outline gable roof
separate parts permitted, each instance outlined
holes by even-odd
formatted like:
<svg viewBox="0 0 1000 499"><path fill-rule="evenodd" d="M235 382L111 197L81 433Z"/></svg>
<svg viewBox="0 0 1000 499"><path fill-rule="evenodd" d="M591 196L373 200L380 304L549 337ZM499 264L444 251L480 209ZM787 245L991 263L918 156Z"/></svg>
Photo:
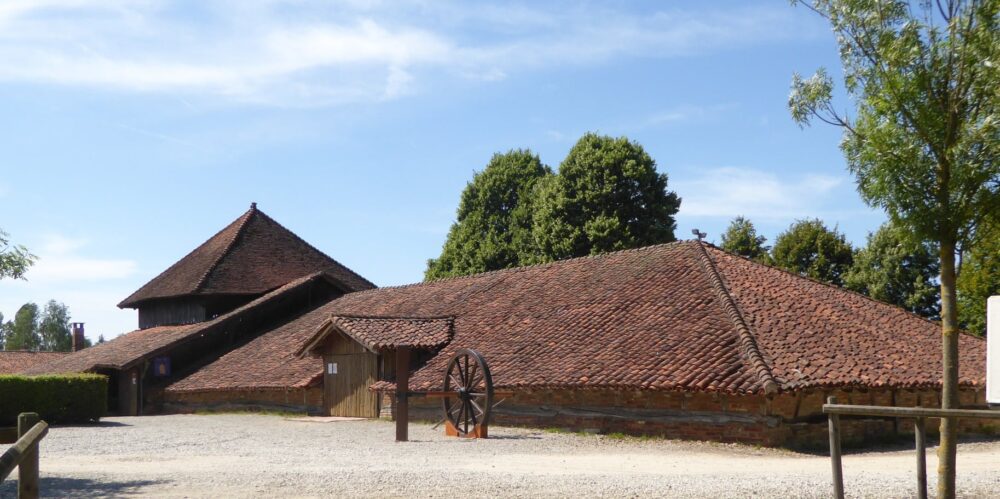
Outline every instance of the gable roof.
<svg viewBox="0 0 1000 499"><path fill-rule="evenodd" d="M153 299L195 295L256 295L275 289L297 278L320 271L327 271L347 292L373 288L373 284L310 245L258 209L254 202L247 212L118 304L122 308L135 308L142 302Z"/></svg>
<svg viewBox="0 0 1000 499"><path fill-rule="evenodd" d="M327 325L295 354L301 356L313 349L334 330L341 331L368 349L374 351L390 350L399 347L409 347L421 349L436 349L446 344L451 340L453 323L453 319L449 317L434 318L394 317L364 317L335 315L329 318Z"/></svg>
<svg viewBox="0 0 1000 499"><path fill-rule="evenodd" d="M334 285L334 280L322 271L295 280L230 312L208 321L193 324L172 326L160 326L129 332L105 342L27 369L25 373L32 374L86 372L98 369L126 369L146 359L160 355L180 345L209 335L224 334L230 329L245 323L253 324L259 320L265 320L271 309L298 292L306 292L308 287L321 280Z"/></svg>
<svg viewBox="0 0 1000 499"><path fill-rule="evenodd" d="M47 352L25 351L0 351L0 374L15 374L37 365L43 364L62 357L68 355L70 352Z"/></svg>

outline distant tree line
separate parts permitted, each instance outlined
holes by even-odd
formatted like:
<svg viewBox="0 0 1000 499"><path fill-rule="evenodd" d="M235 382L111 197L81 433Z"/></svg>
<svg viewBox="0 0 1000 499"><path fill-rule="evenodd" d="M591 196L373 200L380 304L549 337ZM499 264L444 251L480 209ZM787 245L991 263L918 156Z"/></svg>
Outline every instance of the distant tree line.
<svg viewBox="0 0 1000 499"><path fill-rule="evenodd" d="M865 247L854 248L835 227L830 229L819 219L798 220L776 237L773 247L766 245L767 239L759 234L751 221L743 217L735 217L721 238L721 248L744 257L824 282L845 287L881 301L899 306L930 319L940 319L940 299L938 250L933 244L913 242L901 228L890 221L868 236ZM961 304L959 320L963 328L978 334L985 333L985 302L988 297L1000 293L1000 231L991 226L981 235L980 242L962 254L958 284L958 297Z"/></svg>
<svg viewBox="0 0 1000 499"><path fill-rule="evenodd" d="M36 303L28 303L19 308L15 315L14 319L4 322L3 314L0 314L0 349L11 351L17 350L40 351L70 351L72 347L72 337L70 325L70 316L68 307L64 304L51 299L42 310ZM91 346L91 342L85 338L85 346ZM99 342L104 342L102 336Z"/></svg>

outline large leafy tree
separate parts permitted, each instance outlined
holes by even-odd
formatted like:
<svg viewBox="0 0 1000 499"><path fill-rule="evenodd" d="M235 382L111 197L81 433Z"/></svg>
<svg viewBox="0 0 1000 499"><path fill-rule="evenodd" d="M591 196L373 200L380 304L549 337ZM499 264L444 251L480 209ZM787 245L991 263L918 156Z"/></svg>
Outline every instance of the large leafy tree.
<svg viewBox="0 0 1000 499"><path fill-rule="evenodd" d="M722 234L720 247L727 251L764 263L770 263L769 247L765 245L767 238L757 234L756 228L750 220L742 216L738 216L731 221L726 231Z"/></svg>
<svg viewBox="0 0 1000 499"><path fill-rule="evenodd" d="M993 223L981 230L976 242L962 256L961 272L957 280L957 296L959 307L959 322L964 329L981 335L986 333L986 303L989 296L1000 295L1000 223Z"/></svg>
<svg viewBox="0 0 1000 499"><path fill-rule="evenodd" d="M4 317L2 313L0 313L0 350L5 350L5 342L8 328L9 328L8 323L4 323Z"/></svg>
<svg viewBox="0 0 1000 499"><path fill-rule="evenodd" d="M943 384L942 408L958 408L958 315L956 291L956 255L971 243L983 217L1000 209L1000 122L997 112L1000 101L1000 0L942 0L914 3L901 0L803 0L796 3L809 7L830 22L839 45L845 84L855 111L850 115L838 113L833 103L833 81L823 69L807 80L794 75L789 103L793 118L804 126L814 118L839 127L844 131L842 146L851 172L856 176L860 193L868 204L884 208L894 223L919 240L934 243L939 250L941 307ZM956 418L943 418L940 431L938 497L955 497Z"/></svg>
<svg viewBox="0 0 1000 499"><path fill-rule="evenodd" d="M798 274L836 285L842 285L844 275L853 263L853 249L843 234L835 229L828 229L821 220L816 219L798 220L776 238L771 254L774 265Z"/></svg>
<svg viewBox="0 0 1000 499"><path fill-rule="evenodd" d="M675 217L681 201L675 193L667 190L667 175L657 172L655 162L639 144L622 137L617 138L587 133L576 143L560 166L558 174L540 183L534 208L533 235L543 261L556 260L674 241Z"/></svg>
<svg viewBox="0 0 1000 499"><path fill-rule="evenodd" d="M51 299L46 305L41 317L39 324L40 349L47 351L70 351L72 348L72 337L70 329L70 318L68 306Z"/></svg>
<svg viewBox="0 0 1000 499"><path fill-rule="evenodd" d="M886 223L875 232L868 235L866 246L855 253L853 265L844 277L845 287L865 294L875 299L896 305L928 318L936 319L939 314L939 289L936 282L939 271L936 247L928 243L913 242L903 231L890 223Z"/></svg>
<svg viewBox="0 0 1000 499"><path fill-rule="evenodd" d="M513 150L506 153L495 154L483 171L476 173L462 193L456 221L451 228L439 258L429 260L425 278L432 279L456 275L464 275L517 266L532 261L536 252L531 237L532 211L531 204L533 188L539 180L551 175L551 170L541 162L538 156L527 150Z"/></svg>
<svg viewBox="0 0 1000 499"><path fill-rule="evenodd" d="M39 322L39 309L37 305L33 303L27 303L18 309L7 336L5 350L38 350L41 345L41 341L38 330Z"/></svg>
<svg viewBox="0 0 1000 499"><path fill-rule="evenodd" d="M0 229L0 279L8 278L21 279L28 269L34 262L36 257L29 252L25 247L18 245L11 244L7 233Z"/></svg>

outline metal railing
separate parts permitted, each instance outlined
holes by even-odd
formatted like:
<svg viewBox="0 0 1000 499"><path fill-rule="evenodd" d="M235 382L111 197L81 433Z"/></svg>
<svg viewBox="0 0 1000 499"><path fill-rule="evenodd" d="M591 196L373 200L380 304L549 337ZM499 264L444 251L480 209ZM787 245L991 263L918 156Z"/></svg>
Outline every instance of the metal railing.
<svg viewBox="0 0 1000 499"><path fill-rule="evenodd" d="M40 419L37 413L21 413L18 418L17 434L18 438L0 457L0 484L17 468L18 472L18 499L35 499L39 497L39 442L48 434L48 424Z"/></svg>
<svg viewBox="0 0 1000 499"><path fill-rule="evenodd" d="M823 408L823 412L829 415L829 434L833 479L834 496L839 499L844 499L844 491L840 429L840 415L904 418L914 418L918 485L917 496L921 499L927 499L926 450L926 418L935 418L1000 419L1000 411L988 410L942 409L936 408L847 405L837 404L836 397L830 396Z"/></svg>

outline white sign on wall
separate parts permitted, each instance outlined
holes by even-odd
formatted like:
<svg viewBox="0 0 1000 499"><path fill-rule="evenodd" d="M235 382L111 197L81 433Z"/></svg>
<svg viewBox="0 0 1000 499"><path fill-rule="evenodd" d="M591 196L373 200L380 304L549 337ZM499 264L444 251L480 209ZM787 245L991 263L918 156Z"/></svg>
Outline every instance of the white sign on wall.
<svg viewBox="0 0 1000 499"><path fill-rule="evenodd" d="M327 365L327 370L329 375L337 374L337 363L333 362L329 362Z"/></svg>
<svg viewBox="0 0 1000 499"><path fill-rule="evenodd" d="M1000 405L1000 296L993 296L988 299L987 308L987 378L986 383L987 399L987 403Z"/></svg>

